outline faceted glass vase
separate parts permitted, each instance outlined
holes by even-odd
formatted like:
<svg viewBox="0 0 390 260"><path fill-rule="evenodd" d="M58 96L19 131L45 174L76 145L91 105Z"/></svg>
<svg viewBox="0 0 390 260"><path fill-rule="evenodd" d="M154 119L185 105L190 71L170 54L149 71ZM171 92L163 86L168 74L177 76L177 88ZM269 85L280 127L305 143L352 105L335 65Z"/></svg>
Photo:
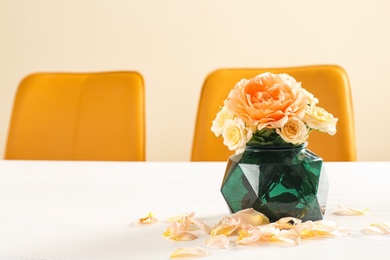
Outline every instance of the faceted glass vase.
<svg viewBox="0 0 390 260"><path fill-rule="evenodd" d="M300 219L304 221L309 220L315 221L322 219L325 212L328 189L328 183L323 165L323 161L320 157L308 150L305 144L298 146L265 146L247 147L243 154L237 155L232 155L229 159L221 187L221 192L229 208L232 213L248 208L252 208L264 214L273 222L285 217L292 217Z"/></svg>

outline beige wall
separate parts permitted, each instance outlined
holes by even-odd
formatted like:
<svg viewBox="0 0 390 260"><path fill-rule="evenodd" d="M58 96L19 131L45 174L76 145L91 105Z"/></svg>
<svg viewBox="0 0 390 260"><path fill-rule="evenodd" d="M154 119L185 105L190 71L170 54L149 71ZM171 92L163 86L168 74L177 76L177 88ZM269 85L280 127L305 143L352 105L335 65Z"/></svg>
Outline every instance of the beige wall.
<svg viewBox="0 0 390 260"><path fill-rule="evenodd" d="M146 85L147 133L147 159L151 161L189 161L198 99L204 77L211 71L220 67L261 67L307 65L328 63L340 65L349 73L355 109L358 159L363 161L390 160L388 132L390 128L390 75L390 0L360 0L277 0L273 1L259 0L166 0L162 1L142 0L137 1L125 0L0 0L0 154L3 154L14 93L21 78L29 73L39 71L77 71L136 70L144 75Z"/></svg>

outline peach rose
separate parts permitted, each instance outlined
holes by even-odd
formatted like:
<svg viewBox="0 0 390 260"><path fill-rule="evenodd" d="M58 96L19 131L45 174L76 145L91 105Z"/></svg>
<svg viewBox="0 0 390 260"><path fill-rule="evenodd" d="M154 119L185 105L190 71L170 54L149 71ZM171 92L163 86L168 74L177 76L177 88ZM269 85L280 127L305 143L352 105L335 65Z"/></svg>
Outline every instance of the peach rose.
<svg viewBox="0 0 390 260"><path fill-rule="evenodd" d="M336 126L338 119L339 118L334 118L332 114L329 113L324 109L320 107L314 106L309 106L306 113L304 117L304 120L309 127L320 131L325 132L333 136L336 132Z"/></svg>
<svg viewBox="0 0 390 260"><path fill-rule="evenodd" d="M307 106L308 98L304 90L296 80L287 74L281 74L263 73L249 80L244 79L237 83L229 94L226 104L229 110L233 111L235 115L239 117L250 127L255 125L259 131L265 127L276 128L282 128L287 121L289 117L294 117L303 118Z"/></svg>
<svg viewBox="0 0 390 260"><path fill-rule="evenodd" d="M224 106L217 114L215 119L213 120L211 130L214 134L218 137L222 134L225 121L228 119L233 119L235 115Z"/></svg>
<svg viewBox="0 0 390 260"><path fill-rule="evenodd" d="M245 148L246 148L246 144L252 137L252 131L249 129L245 127L245 124L243 120L239 118L234 118L236 119L228 119L225 121L223 130L222 135L224 139L224 140L223 144L227 146L229 150L235 151L236 154L240 154L240 153L244 152Z"/></svg>
<svg viewBox="0 0 390 260"><path fill-rule="evenodd" d="M281 136L284 141L290 143L295 144L295 145L304 143L307 139L308 138L309 130L305 123L301 120L297 118L290 118L284 126L280 129L276 129L276 132Z"/></svg>
<svg viewBox="0 0 390 260"><path fill-rule="evenodd" d="M314 95L306 90L304 90L305 93L307 97L308 103L307 101L308 105L314 106L317 105L319 101L318 100L315 96L314 98Z"/></svg>

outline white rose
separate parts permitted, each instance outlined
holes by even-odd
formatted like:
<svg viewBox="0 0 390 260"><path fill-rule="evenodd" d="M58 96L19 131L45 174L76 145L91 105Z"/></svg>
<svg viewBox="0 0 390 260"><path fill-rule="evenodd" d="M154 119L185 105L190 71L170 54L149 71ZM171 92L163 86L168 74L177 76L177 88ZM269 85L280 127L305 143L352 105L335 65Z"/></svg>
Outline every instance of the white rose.
<svg viewBox="0 0 390 260"><path fill-rule="evenodd" d="M317 98L314 97L314 95L306 90L304 90L304 91L306 95L308 100L308 104L312 106L315 106L319 102Z"/></svg>
<svg viewBox="0 0 390 260"><path fill-rule="evenodd" d="M333 117L333 115L327 112L327 111L320 107L314 106L308 106L308 108L304 117L304 120L309 127L313 129L328 133L328 134L333 135L336 133L336 126L338 119Z"/></svg>
<svg viewBox="0 0 390 260"><path fill-rule="evenodd" d="M227 119L233 119L234 115L233 113L224 106L217 114L215 120L213 120L211 130L218 138L222 133L224 124Z"/></svg>
<svg viewBox="0 0 390 260"><path fill-rule="evenodd" d="M276 129L276 132L281 136L283 140L289 143L295 144L301 144L305 142L307 140L308 136L309 130L303 121L295 117L291 117L287 122L281 129Z"/></svg>
<svg viewBox="0 0 390 260"><path fill-rule="evenodd" d="M245 151L246 144L252 137L252 133L250 129L246 127L244 122L243 120L239 118L234 118L236 119L229 119L225 120L225 123L223 129L222 135L224 139L224 140L223 144L227 146L229 150L234 150L236 154L239 154Z"/></svg>

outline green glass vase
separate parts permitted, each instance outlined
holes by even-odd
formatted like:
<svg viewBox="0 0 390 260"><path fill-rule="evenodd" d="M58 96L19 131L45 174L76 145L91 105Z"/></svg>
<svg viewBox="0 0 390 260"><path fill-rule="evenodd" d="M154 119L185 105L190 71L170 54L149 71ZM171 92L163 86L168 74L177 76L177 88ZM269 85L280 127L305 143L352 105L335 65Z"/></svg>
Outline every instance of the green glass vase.
<svg viewBox="0 0 390 260"><path fill-rule="evenodd" d="M252 208L264 214L273 222L285 217L294 217L304 221L309 220L315 221L322 219L325 212L328 189L328 183L323 165L323 160L318 156L306 148L308 144L304 144L299 146L265 146L247 147L245 151L239 155L232 155L229 159L221 187L221 192L232 213L248 208Z"/></svg>

